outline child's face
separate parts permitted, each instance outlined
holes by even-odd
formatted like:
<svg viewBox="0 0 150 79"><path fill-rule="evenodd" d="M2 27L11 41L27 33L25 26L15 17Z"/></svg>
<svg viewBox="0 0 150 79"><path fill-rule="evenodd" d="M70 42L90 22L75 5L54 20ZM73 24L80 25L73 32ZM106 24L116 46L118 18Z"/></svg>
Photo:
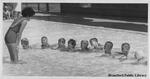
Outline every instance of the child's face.
<svg viewBox="0 0 150 79"><path fill-rule="evenodd" d="M129 52L130 48L131 47L127 44L124 44L122 47L122 52Z"/></svg>
<svg viewBox="0 0 150 79"><path fill-rule="evenodd" d="M104 47L105 53L105 54L109 54L110 56L111 52L113 45L112 43L106 43Z"/></svg>
<svg viewBox="0 0 150 79"><path fill-rule="evenodd" d="M46 38L42 38L42 43L44 43L44 44L48 42L48 39Z"/></svg>
<svg viewBox="0 0 150 79"><path fill-rule="evenodd" d="M27 45L22 45L23 49L27 49L29 46Z"/></svg>
<svg viewBox="0 0 150 79"><path fill-rule="evenodd" d="M70 43L68 43L68 48L72 48L71 49L75 47Z"/></svg>
<svg viewBox="0 0 150 79"><path fill-rule="evenodd" d="M59 46L64 45L65 45L65 40L61 39L60 40L58 43Z"/></svg>
<svg viewBox="0 0 150 79"><path fill-rule="evenodd" d="M107 51L111 51L112 50L112 46L114 46L110 43L106 43L105 46L104 50L105 49Z"/></svg>
<svg viewBox="0 0 150 79"><path fill-rule="evenodd" d="M76 41L72 39L71 38L68 42L68 48L70 49L74 49L76 45Z"/></svg>
<svg viewBox="0 0 150 79"><path fill-rule="evenodd" d="M28 41L22 41L21 44L23 48L23 49L27 49L29 46Z"/></svg>
<svg viewBox="0 0 150 79"><path fill-rule="evenodd" d="M68 44L68 48L70 49L74 49L75 47L75 45L71 42L69 43Z"/></svg>
<svg viewBox="0 0 150 79"><path fill-rule="evenodd" d="M88 41L82 41L81 44L81 49L84 49L88 47Z"/></svg>

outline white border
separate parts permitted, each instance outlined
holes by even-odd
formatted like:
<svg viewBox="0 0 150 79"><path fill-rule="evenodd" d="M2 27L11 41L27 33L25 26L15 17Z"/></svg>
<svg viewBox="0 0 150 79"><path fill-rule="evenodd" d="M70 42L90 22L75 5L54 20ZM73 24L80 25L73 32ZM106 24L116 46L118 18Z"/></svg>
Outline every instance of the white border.
<svg viewBox="0 0 150 79"><path fill-rule="evenodd" d="M148 55L149 55L148 58L149 62L148 60L149 64L148 62L148 72L150 75L149 70L150 72L150 53L149 53L150 51L150 31L149 33L150 29L149 27L150 25L150 15L149 17L150 11L150 2L149 0L148 7ZM148 77L149 79L149 74Z"/></svg>
<svg viewBox="0 0 150 79"><path fill-rule="evenodd" d="M0 74L2 74L2 54L3 50L2 43L3 45L2 40L2 32L3 34L2 29L2 4L0 0Z"/></svg>
<svg viewBox="0 0 150 79"><path fill-rule="evenodd" d="M2 3L5 2L19 2L34 3L39 3L37 2L44 3L148 3L148 6L150 2L150 0L1 0L0 3L0 71L1 77L0 79L147 79L143 77L136 78L138 77L53 77L37 76L3 76L2 73L2 54L3 52L2 43L3 45L2 41L3 37L1 36L3 36L2 32L3 34L2 25ZM148 13L149 14L150 12L150 6L149 5ZM150 25L150 21L148 19L148 26ZM149 15L148 17L150 19ZM150 28L147 29L150 30ZM150 45L150 42L148 42L149 43ZM149 56L150 58L150 53ZM150 40L150 36L149 37ZM150 52L150 49L149 50ZM148 76L149 78L149 75Z"/></svg>

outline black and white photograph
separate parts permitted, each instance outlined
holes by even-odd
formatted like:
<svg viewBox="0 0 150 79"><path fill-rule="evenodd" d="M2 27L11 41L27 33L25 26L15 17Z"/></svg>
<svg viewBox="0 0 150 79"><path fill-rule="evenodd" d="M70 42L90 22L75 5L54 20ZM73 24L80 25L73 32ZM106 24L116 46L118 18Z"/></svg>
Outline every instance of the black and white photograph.
<svg viewBox="0 0 150 79"><path fill-rule="evenodd" d="M148 58L149 54L148 39L148 3L85 3L66 3L36 2L2 2L3 9L2 14L3 14L2 19L2 36L3 34L2 45L3 49L2 56L2 75L7 76L24 76L57 77L124 77L141 78L148 79L148 64L149 60Z"/></svg>

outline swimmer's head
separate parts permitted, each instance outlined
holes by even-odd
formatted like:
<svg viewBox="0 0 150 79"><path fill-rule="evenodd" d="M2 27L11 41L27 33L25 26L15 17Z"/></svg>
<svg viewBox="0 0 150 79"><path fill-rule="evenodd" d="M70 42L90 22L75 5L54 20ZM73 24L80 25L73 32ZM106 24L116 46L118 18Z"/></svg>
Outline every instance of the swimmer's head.
<svg viewBox="0 0 150 79"><path fill-rule="evenodd" d="M43 44L47 44L48 42L48 38L45 36L44 35L41 39L41 43Z"/></svg>
<svg viewBox="0 0 150 79"><path fill-rule="evenodd" d="M64 39L66 38L60 38L58 41L58 45L60 46L65 45L66 40Z"/></svg>
<svg viewBox="0 0 150 79"><path fill-rule="evenodd" d="M22 40L21 38L21 44L23 48L23 49L27 49L29 46L29 40L27 38L23 38Z"/></svg>
<svg viewBox="0 0 150 79"><path fill-rule="evenodd" d="M89 44L87 40L82 40L81 43L81 49L83 50L87 49Z"/></svg>
<svg viewBox="0 0 150 79"><path fill-rule="evenodd" d="M110 54L111 54L111 51L113 47L113 43L111 41L107 41L104 46L105 53Z"/></svg>
<svg viewBox="0 0 150 79"><path fill-rule="evenodd" d="M97 47L98 45L98 39L96 38L92 38L88 41L90 41L91 46Z"/></svg>
<svg viewBox="0 0 150 79"><path fill-rule="evenodd" d="M124 43L121 45L121 49L123 53L127 53L127 55L130 49L130 44L128 43Z"/></svg>
<svg viewBox="0 0 150 79"><path fill-rule="evenodd" d="M76 41L74 39L70 39L68 42L68 48L70 49L74 49L76 45Z"/></svg>

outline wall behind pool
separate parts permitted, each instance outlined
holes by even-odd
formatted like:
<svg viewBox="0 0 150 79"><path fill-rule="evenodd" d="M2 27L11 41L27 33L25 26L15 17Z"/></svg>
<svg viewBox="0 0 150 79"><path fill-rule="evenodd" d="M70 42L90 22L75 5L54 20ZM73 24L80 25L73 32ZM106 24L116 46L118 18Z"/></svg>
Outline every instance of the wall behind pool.
<svg viewBox="0 0 150 79"><path fill-rule="evenodd" d="M22 9L26 7L31 7L36 11L34 12L46 13L50 13L48 12L54 13L52 12L56 13L54 12L59 13L60 13L61 9L60 11L61 8L60 3L23 3L22 5Z"/></svg>
<svg viewBox="0 0 150 79"><path fill-rule="evenodd" d="M91 14L99 16L111 16L126 17L132 17L136 18L134 17L141 18L147 18L148 16L148 4L92 4L88 7L83 7L84 4L76 3L62 3L61 6L61 13L65 13L63 14L67 13L80 14Z"/></svg>
<svg viewBox="0 0 150 79"><path fill-rule="evenodd" d="M119 17L136 18L142 18L147 21L148 15L148 4L144 3L138 4L137 3L135 4L131 3L125 4L126 3L122 4L107 4L109 3L105 4L99 3L100 4L92 3L94 4L88 3L23 3L22 8L27 7L25 6L29 6L33 7L36 12L49 13L49 12L51 13L55 12L53 13L71 14L77 14L86 15L90 15L94 16L93 15L97 17L99 16L102 17L100 16L104 17L102 16Z"/></svg>

